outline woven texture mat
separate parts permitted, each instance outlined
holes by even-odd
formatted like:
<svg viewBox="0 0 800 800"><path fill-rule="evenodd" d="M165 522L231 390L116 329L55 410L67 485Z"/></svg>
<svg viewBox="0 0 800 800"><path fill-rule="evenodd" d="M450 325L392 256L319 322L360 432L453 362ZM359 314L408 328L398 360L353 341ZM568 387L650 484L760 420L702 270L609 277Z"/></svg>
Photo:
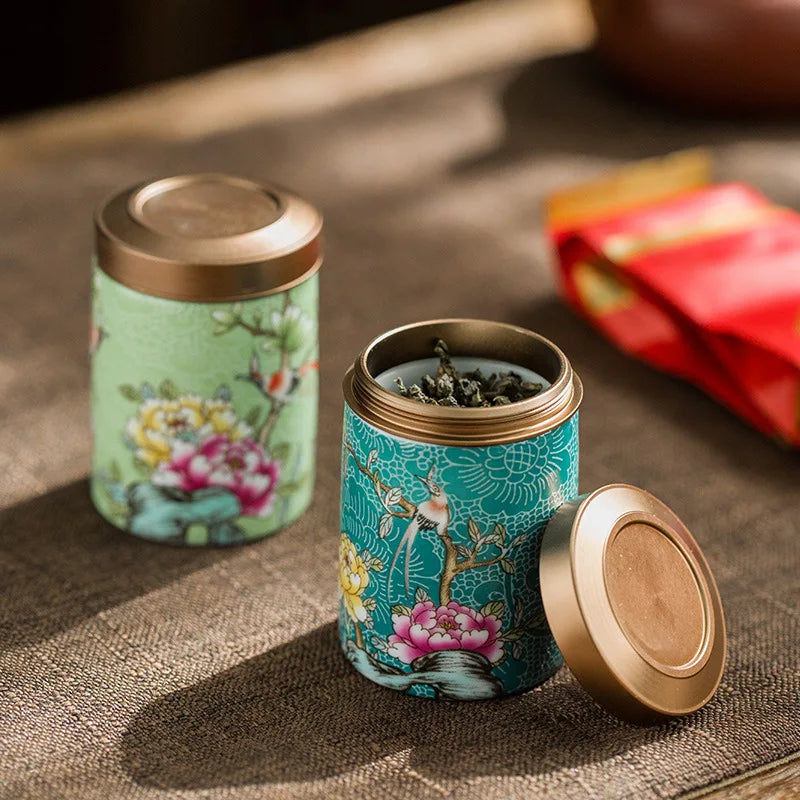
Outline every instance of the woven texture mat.
<svg viewBox="0 0 800 800"><path fill-rule="evenodd" d="M709 784L800 750L800 502L798 457L761 437L695 390L624 358L564 309L556 297L541 222L541 200L546 191L629 159L705 142L715 149L723 175L753 181L781 202L796 203L800 176L800 147L790 126L749 127L683 118L616 95L597 81L583 56L565 56L534 63L519 72L483 76L287 123L179 145L141 142L17 170L0 184L2 275L0 298L0 506L0 795L4 798L353 798L668 797ZM618 481L640 484L671 504L694 532L718 577L730 630L729 664L716 699L696 716L654 728L632 728L599 711L566 670L538 690L506 700L474 705L418 700L375 687L354 673L339 654L335 636L341 376L357 351L377 333L409 321L443 314L485 317L530 326L561 344L586 384L581 421L583 490ZM301 521L274 538L238 550L182 551L136 541L105 525L90 507L85 479L89 449L86 338L92 207L109 191L152 175L213 168L287 183L325 210L328 259L322 273L322 399L317 492L313 508Z"/></svg>

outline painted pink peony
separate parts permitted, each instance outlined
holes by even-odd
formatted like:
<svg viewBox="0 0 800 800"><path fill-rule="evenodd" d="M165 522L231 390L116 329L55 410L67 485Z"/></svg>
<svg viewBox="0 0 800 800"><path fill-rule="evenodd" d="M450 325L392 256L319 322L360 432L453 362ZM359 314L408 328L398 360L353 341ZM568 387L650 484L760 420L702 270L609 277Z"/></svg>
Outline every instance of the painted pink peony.
<svg viewBox="0 0 800 800"><path fill-rule="evenodd" d="M243 515L263 517L269 514L273 504L279 473L279 463L273 460L269 460L261 446L250 437L232 441L227 435L216 434L197 444L179 441L175 444L170 461L159 464L151 479L154 485L175 487L190 492L198 489L215 486L224 487L236 495L240 502Z"/></svg>
<svg viewBox="0 0 800 800"><path fill-rule="evenodd" d="M501 621L495 616L482 614L452 601L445 606L436 607L431 600L415 604L408 615L392 614L394 633L389 636L389 654L408 664L422 655L436 651L457 649L474 651L484 656L492 663L499 660L503 653L503 642L497 638L501 629Z"/></svg>

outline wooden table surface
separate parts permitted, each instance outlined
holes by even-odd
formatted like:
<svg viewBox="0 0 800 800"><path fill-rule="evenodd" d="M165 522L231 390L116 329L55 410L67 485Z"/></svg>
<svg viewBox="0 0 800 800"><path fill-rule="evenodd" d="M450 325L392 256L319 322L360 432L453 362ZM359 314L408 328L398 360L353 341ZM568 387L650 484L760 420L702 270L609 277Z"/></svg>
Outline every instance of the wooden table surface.
<svg viewBox="0 0 800 800"><path fill-rule="evenodd" d="M0 124L0 171L11 172L19 166L132 139L186 141L248 125L302 116L393 92L431 85L465 75L521 64L547 55L585 48L590 44L593 28L586 7L580 0L493 0L480 0L393 23L300 50L237 65L105 99L44 112ZM800 753L782 762L684 796L688 798L759 800L800 797Z"/></svg>

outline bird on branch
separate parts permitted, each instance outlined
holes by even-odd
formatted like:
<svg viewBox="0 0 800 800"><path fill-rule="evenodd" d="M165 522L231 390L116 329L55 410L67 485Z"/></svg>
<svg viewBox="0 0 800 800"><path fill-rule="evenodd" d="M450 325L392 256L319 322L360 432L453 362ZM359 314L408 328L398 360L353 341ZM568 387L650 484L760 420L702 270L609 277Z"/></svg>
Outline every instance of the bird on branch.
<svg viewBox="0 0 800 800"><path fill-rule="evenodd" d="M435 464L429 468L427 476L414 475L428 488L429 497L417 506L412 518L403 535L393 558L388 575L389 583L401 552L405 547L405 556L404 573L406 594L410 594L410 578L409 574L411 553L414 541L419 531L435 531L439 536L446 530L450 519L450 511L447 496L443 488L435 482Z"/></svg>
<svg viewBox="0 0 800 800"><path fill-rule="evenodd" d="M303 376L313 370L318 368L318 361L311 361L297 368L287 366L280 368L269 375L262 374L258 355L254 352L251 358L249 366L249 375L236 375L237 379L247 381L254 384L268 398L278 403L283 404L289 401L296 390Z"/></svg>

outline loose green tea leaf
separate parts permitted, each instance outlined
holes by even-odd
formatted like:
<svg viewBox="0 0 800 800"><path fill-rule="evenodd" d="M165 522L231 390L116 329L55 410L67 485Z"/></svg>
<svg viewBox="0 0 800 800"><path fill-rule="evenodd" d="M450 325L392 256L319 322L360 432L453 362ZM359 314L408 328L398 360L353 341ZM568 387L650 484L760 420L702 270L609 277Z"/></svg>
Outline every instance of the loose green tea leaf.
<svg viewBox="0 0 800 800"><path fill-rule="evenodd" d="M401 377L397 377L394 382L400 395L421 403L464 408L488 407L508 404L532 397L541 392L544 387L539 383L523 380L522 376L512 371L484 376L480 369L459 373L452 362L448 346L443 340L437 340L433 351L439 359L439 365L435 376L424 375L419 383L407 387Z"/></svg>

